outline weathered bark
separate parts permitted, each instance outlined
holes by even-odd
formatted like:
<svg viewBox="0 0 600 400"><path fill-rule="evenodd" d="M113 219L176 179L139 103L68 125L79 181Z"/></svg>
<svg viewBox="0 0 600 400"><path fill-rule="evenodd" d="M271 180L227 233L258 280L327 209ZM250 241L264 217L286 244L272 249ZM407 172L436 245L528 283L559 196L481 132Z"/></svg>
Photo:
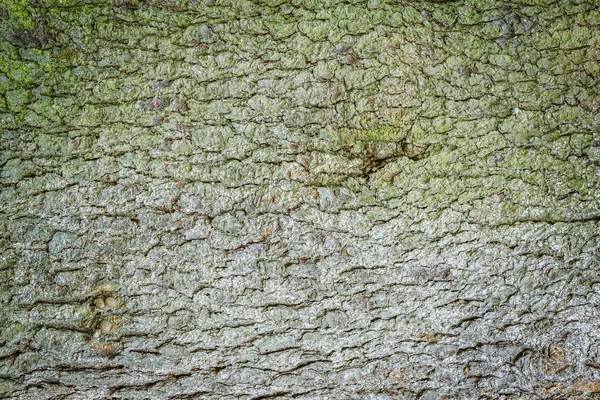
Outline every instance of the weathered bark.
<svg viewBox="0 0 600 400"><path fill-rule="evenodd" d="M600 11L596 0L524 1L469 0L452 2L277 0L124 0L120 1L40 0L36 2L3 0L0 63L1 184L0 219L0 397L8 399L296 399L585 398L600 392L599 164L600 158Z"/></svg>

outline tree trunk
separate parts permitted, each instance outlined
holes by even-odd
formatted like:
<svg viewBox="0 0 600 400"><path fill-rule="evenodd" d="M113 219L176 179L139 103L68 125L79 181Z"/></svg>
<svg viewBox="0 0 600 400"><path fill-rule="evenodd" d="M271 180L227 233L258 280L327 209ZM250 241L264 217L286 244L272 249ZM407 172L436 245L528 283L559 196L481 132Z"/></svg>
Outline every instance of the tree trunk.
<svg viewBox="0 0 600 400"><path fill-rule="evenodd" d="M7 399L362 399L588 398L600 392L600 116L600 11L597 0L469 0L449 2L296 0L39 0L35 2L2 0L0 38L0 197L0 397Z"/></svg>

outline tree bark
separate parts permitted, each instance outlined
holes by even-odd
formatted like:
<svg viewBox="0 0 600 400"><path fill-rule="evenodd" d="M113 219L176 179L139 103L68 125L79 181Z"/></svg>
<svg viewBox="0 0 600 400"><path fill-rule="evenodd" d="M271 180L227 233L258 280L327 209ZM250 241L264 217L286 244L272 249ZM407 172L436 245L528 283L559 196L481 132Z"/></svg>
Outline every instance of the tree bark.
<svg viewBox="0 0 600 400"><path fill-rule="evenodd" d="M600 223L600 11L597 0L468 0L451 2L279 0L122 0L112 1L40 0L33 2L5 0L0 3L0 167L0 397L7 399L455 399L591 398L600 391Z"/></svg>

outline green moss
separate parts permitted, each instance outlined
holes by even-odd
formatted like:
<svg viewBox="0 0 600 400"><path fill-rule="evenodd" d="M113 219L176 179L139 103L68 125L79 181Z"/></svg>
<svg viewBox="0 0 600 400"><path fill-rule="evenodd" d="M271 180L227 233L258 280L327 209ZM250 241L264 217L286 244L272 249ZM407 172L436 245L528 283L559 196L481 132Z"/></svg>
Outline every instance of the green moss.
<svg viewBox="0 0 600 400"><path fill-rule="evenodd" d="M4 75L17 86L28 86L33 83L35 76L35 64L28 63L21 61L11 59L4 55L0 56L0 73ZM0 87L8 87L8 82L4 82Z"/></svg>
<svg viewBox="0 0 600 400"><path fill-rule="evenodd" d="M298 24L298 28L302 34L306 35L312 42L317 42L324 41L332 30L332 28L329 24L322 21L303 21Z"/></svg>
<svg viewBox="0 0 600 400"><path fill-rule="evenodd" d="M18 111L26 104L30 102L31 98L30 92L22 89L14 90L6 93L6 100L8 109L12 111Z"/></svg>
<svg viewBox="0 0 600 400"><path fill-rule="evenodd" d="M46 118L38 114L33 111L28 111L24 116L24 122L28 125L34 127L42 128L46 128L50 125L50 121Z"/></svg>
<svg viewBox="0 0 600 400"><path fill-rule="evenodd" d="M407 24L418 24L423 22L424 18L422 14L412 6L407 6L404 9L403 14L403 18Z"/></svg>
<svg viewBox="0 0 600 400"><path fill-rule="evenodd" d="M294 34L296 25L292 19L287 18L282 15L276 14L265 18L264 26L275 39L279 39L289 37Z"/></svg>
<svg viewBox="0 0 600 400"><path fill-rule="evenodd" d="M50 9L58 7L67 7L75 5L80 2L77 0L46 0L40 2L40 6L33 6L29 0L0 0L0 8L3 8L8 14L10 25L14 28L26 31L34 31L38 26L38 22L37 17L44 14ZM97 1L98 3L111 4L110 0L105 0L103 1Z"/></svg>
<svg viewBox="0 0 600 400"><path fill-rule="evenodd" d="M7 11L9 15L9 21L15 28L27 31L31 31L35 29L36 25L36 21L32 14L32 9L29 5L27 0L0 0L0 7Z"/></svg>
<svg viewBox="0 0 600 400"><path fill-rule="evenodd" d="M73 64L76 58L76 52L71 46L67 46L61 48L56 52L55 61L58 65L65 66L69 66Z"/></svg>
<svg viewBox="0 0 600 400"><path fill-rule="evenodd" d="M62 6L67 7L75 5L81 2L78 0L46 0L44 5L47 7L53 7ZM110 1L101 1L97 3L105 3L110 4Z"/></svg>

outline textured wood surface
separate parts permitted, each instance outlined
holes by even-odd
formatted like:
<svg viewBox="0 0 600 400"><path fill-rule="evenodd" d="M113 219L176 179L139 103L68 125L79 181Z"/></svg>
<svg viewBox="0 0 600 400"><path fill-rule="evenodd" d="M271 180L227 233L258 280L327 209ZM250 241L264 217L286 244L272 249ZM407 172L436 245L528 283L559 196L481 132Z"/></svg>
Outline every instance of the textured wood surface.
<svg viewBox="0 0 600 400"><path fill-rule="evenodd" d="M11 399L532 399L591 398L600 391L600 238L600 94L600 12L597 1L456 1L452 2L264 0L148 1L1 0L0 13L0 398Z"/></svg>

